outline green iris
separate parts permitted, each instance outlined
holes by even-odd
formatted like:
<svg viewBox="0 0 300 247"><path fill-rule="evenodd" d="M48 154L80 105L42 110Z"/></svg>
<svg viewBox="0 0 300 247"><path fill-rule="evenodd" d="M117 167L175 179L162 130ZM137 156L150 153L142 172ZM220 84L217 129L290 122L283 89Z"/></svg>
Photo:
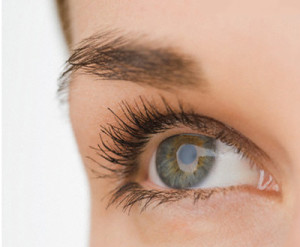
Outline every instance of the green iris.
<svg viewBox="0 0 300 247"><path fill-rule="evenodd" d="M213 166L215 161L215 152L216 146L214 138L209 137L197 134L179 134L168 138L161 142L157 150L156 157L156 166L157 172L162 181L169 187L179 189L185 189L197 186L205 179Z"/></svg>

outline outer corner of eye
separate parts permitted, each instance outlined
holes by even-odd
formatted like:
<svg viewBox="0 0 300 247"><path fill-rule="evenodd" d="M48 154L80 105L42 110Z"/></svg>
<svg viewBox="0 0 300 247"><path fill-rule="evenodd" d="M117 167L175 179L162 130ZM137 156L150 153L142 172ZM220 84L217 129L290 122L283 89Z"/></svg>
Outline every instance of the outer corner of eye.
<svg viewBox="0 0 300 247"><path fill-rule="evenodd" d="M161 142L153 154L150 161L148 173L149 180L152 184L163 188L176 189L209 189L245 186L250 186L260 191L279 191L279 187L272 175L256 165L252 165L248 159L239 154L231 147L214 138L198 134L180 134L169 137Z"/></svg>

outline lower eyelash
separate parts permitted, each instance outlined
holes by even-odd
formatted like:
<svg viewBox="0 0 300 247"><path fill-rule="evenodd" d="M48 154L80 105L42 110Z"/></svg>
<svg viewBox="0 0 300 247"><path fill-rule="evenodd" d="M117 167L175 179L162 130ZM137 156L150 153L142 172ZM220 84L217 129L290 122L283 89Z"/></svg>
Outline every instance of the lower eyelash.
<svg viewBox="0 0 300 247"><path fill-rule="evenodd" d="M108 203L107 208L114 204L118 207L122 205L123 212L127 212L129 213L134 205L139 202L140 204L140 212L144 211L151 206L156 207L163 204L178 201L182 199L188 198L192 198L194 204L200 200L206 200L210 198L215 192L219 192L231 190L234 188L220 188L200 190L170 190L166 191L158 190L149 190L145 189L139 184L135 182L128 182L115 188L111 193L111 197Z"/></svg>

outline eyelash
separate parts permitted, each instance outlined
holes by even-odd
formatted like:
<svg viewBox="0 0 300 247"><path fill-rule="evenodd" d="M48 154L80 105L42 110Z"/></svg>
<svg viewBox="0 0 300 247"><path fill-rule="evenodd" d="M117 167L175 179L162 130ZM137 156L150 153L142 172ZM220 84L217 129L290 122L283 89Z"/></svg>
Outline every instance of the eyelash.
<svg viewBox="0 0 300 247"><path fill-rule="evenodd" d="M116 123L104 126L100 126L101 130L99 135L100 143L95 147L90 146L90 148L96 151L97 155L109 162L113 167L104 165L88 155L88 159L95 163L101 168L109 172L102 174L93 169L89 169L93 172L97 174L96 178L112 178L120 183L110 193L110 198L107 208L114 204L123 207L123 211L129 212L136 203L140 203L141 212L151 205L157 206L165 203L177 201L191 196L194 202L207 199L215 192L224 192L235 189L235 187L211 189L199 190L177 190L171 189L167 191L145 189L138 183L132 181L132 177L136 174L139 168L138 158L140 157L152 136L156 134L162 133L170 129L182 126L188 127L201 133L212 137L230 146L234 146L237 152L243 157L248 159L250 163L258 165L257 160L267 158L266 154L259 149L256 145L239 133L230 127L214 119L197 114L191 110L188 111L184 109L183 105L179 100L177 107L173 108L162 95L160 99L163 107L159 109L156 104L148 101L144 97L140 96L138 100L134 101L133 106L123 100L120 105L121 114L117 114L109 108L108 109L114 116ZM109 141L104 141L104 136L108 137Z"/></svg>

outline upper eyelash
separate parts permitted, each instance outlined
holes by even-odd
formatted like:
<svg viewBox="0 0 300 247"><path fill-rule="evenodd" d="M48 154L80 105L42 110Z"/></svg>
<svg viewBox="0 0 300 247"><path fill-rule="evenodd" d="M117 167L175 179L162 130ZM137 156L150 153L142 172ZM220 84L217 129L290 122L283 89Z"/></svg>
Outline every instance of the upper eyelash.
<svg viewBox="0 0 300 247"><path fill-rule="evenodd" d="M163 193L152 190L145 190L132 185L132 181L128 182L129 178L137 172L139 165L137 161L139 156L143 151L150 139L152 135L163 132L169 129L183 125L199 131L206 135L210 135L229 145L233 145L238 153L240 153L254 163L257 155L261 159L267 157L265 153L261 150L251 141L230 127L214 119L197 114L191 110L188 111L184 109L183 104L179 101L177 107L171 107L165 98L161 97L162 107L158 108L155 103L150 102L141 96L131 107L127 101L122 101L120 105L121 115L109 108L108 109L115 118L115 124L102 125L99 133L100 143L95 147L90 146L101 157L115 166L108 166L102 164L90 156L86 157L108 172L103 174L91 169L96 173L98 178L115 178L123 182L112 192L112 196L109 205L116 203L124 203L124 209L130 209L133 204L139 200L146 202L142 208L146 208L150 203L146 198L159 199L158 205L168 201L183 198L185 194L184 190L180 192L182 196L173 196L168 192ZM104 136L109 137L109 142L105 140ZM124 196L122 200L118 200L120 196Z"/></svg>
<svg viewBox="0 0 300 247"><path fill-rule="evenodd" d="M248 139L228 126L218 121L208 117L197 114L190 110L188 113L184 108L182 104L178 101L178 107L179 111L174 111L165 98L160 97L164 107L160 110L152 103L140 96L138 102L134 101L134 107L130 106L128 102L122 101L120 105L123 118L109 108L108 109L112 113L116 120L115 124L109 124L100 126L101 133L99 135L100 142L97 147L89 146L94 149L99 156L111 163L118 165L118 169L104 166L96 162L103 168L115 174L110 174L101 175L107 177L117 175L123 177L128 177L137 169L136 159L143 150L145 146L148 142L152 135L163 132L169 129L183 125L202 132L205 135L210 135L229 145L235 146L237 152L242 154L251 160L253 156L266 157L266 154L262 151L253 143ZM110 143L104 140L103 135L109 137ZM97 161L91 157L86 157L95 162ZM250 156L249 149L252 151Z"/></svg>

